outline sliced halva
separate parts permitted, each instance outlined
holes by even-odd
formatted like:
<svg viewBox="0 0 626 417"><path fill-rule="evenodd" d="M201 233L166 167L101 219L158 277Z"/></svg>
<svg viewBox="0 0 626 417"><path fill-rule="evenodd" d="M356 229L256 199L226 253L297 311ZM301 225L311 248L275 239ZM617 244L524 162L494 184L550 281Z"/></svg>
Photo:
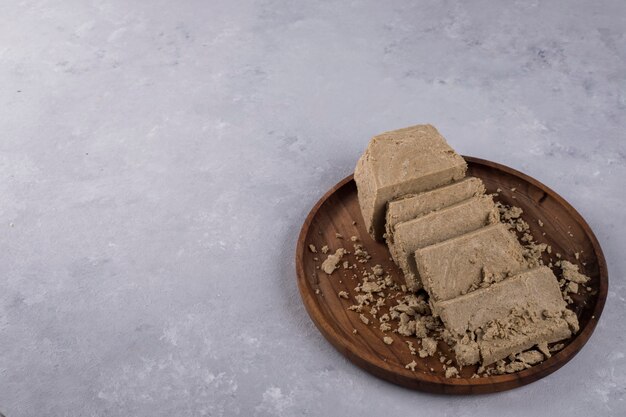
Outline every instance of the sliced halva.
<svg viewBox="0 0 626 417"><path fill-rule="evenodd" d="M415 265L414 254L417 249L443 241L480 228L489 224L496 223L499 219L498 211L491 197L482 194L454 205L396 225L395 230L394 240L388 242L391 255L396 264L402 269L407 286L411 290L417 290L422 286Z"/></svg>
<svg viewBox="0 0 626 417"><path fill-rule="evenodd" d="M468 331L473 331L492 321L507 318L513 307L516 306L539 316L546 312L559 312L566 308L556 277L548 267L542 266L521 273L485 288L481 288L450 300L432 303L447 329L454 335L463 335Z"/></svg>
<svg viewBox="0 0 626 417"><path fill-rule="evenodd" d="M560 312L548 317L541 315L532 315L521 309L517 315L514 311L505 319L494 322L493 326L499 329L493 335L483 334L478 336L478 344L483 365L485 366L507 357L512 354L516 354L541 343L552 343L569 338L573 332L567 316L575 318L575 314L569 310L565 309Z"/></svg>
<svg viewBox="0 0 626 417"><path fill-rule="evenodd" d="M405 196L390 202L387 207L386 218L386 233L387 239L392 241L395 229L395 225L415 218L433 211L441 209L478 195L484 194L485 190L484 184L480 179L473 177L468 177L454 183L425 192L417 194Z"/></svg>
<svg viewBox="0 0 626 417"><path fill-rule="evenodd" d="M418 249L415 253L415 261L421 282L433 301L444 301L465 294L473 287L499 281L509 275L513 275L529 267L523 255L523 248L515 237L504 224L497 223L433 245Z"/></svg>

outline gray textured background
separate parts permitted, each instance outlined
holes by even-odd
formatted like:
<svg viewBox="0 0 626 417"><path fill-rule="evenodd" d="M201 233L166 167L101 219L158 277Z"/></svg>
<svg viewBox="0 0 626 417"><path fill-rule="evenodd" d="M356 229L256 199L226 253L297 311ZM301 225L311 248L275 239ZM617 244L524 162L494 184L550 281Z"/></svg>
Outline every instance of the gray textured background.
<svg viewBox="0 0 626 417"><path fill-rule="evenodd" d="M626 1L609 1L315 1L147 1L9 0L0 2L0 409L9 416L99 416L484 415L617 416L626 413L625 303L626 193ZM608 259L611 286L603 317L589 344L562 370L536 383L507 393L476 397L441 397L409 391L376 379L350 364L325 341L311 323L298 297L293 262L297 234L309 209L326 190L350 172L370 137L379 132L421 122L434 123L459 152L505 163L540 179L569 200L594 228Z"/></svg>

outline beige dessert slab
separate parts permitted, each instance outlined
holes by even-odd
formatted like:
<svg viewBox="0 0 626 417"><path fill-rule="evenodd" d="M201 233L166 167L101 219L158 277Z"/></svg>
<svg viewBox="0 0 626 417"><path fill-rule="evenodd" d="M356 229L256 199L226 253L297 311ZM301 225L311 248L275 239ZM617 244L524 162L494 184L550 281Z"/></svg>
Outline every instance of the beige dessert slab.
<svg viewBox="0 0 626 417"><path fill-rule="evenodd" d="M457 237L415 251L415 260L420 279L424 287L431 296L431 303L451 299L466 293L474 286L478 286L486 272L492 275L494 280L501 280L509 274L513 274L528 268L523 255L523 248L517 240L515 235L509 231L506 225L501 223L496 223Z"/></svg>
<svg viewBox="0 0 626 417"><path fill-rule="evenodd" d="M553 253L560 253L564 259L581 266L581 272L590 277L591 292L571 295L575 302L573 307L580 324L580 331L565 343L565 347L543 362L528 369L511 374L470 379L477 366L466 366L460 372L461 378L445 378L443 367L437 354L433 357L421 358L411 355L404 342L416 339L388 332L384 334L375 326L369 326L360 321L359 315L346 309L354 303L358 279L352 278L353 271L340 268L330 276L317 269L326 255L310 252L309 244L319 248L329 245L329 254L342 247L351 248L350 236L357 236L372 258L363 268L380 264L398 283L402 282L401 272L390 258L390 253L384 243L374 241L365 229L357 198L356 186L351 176L341 181L320 199L308 215L301 230L296 251L296 267L299 290L306 309L315 324L327 340L351 361L376 376L406 387L431 392L451 394L477 394L508 390L537 380L555 371L568 362L588 341L597 323L605 303L608 287L608 275L606 263L599 244L589 226L576 210L554 191L532 178L511 168L492 162L465 156L469 166L467 175L481 178L489 194L501 190L495 200L522 208L525 213L521 216L529 225L538 243L551 245ZM445 344L439 343L439 351L451 358L455 357ZM390 346L382 341L383 336L393 337L394 342ZM414 370L406 369L405 365L414 360L418 363ZM338 297L340 290L348 293L348 299Z"/></svg>
<svg viewBox="0 0 626 417"><path fill-rule="evenodd" d="M391 256L404 273L405 281L410 290L416 290L422 287L413 258L415 251L421 248L441 242L478 229L498 221L498 211L491 197L486 195L480 195L442 209L427 214L397 225L395 229L394 241L387 241Z"/></svg>
<svg viewBox="0 0 626 417"><path fill-rule="evenodd" d="M452 206L470 198L484 193L484 186L479 179L472 177L467 177L456 182L428 191L422 193L405 196L398 199L390 201L387 206L386 221L386 238L387 242L393 241L393 237L395 230L395 226L400 223L406 222L436 210L440 210Z"/></svg>

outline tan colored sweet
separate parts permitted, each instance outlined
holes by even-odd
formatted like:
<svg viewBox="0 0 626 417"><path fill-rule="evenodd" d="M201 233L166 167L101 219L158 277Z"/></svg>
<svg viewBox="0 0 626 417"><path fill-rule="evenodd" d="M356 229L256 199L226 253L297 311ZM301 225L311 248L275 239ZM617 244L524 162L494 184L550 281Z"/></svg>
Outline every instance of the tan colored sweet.
<svg viewBox="0 0 626 417"><path fill-rule="evenodd" d="M478 341L482 360L482 365L485 366L507 357L512 354L516 354L541 343L551 343L571 337L571 330L566 321L561 317L550 317L537 319L530 323L510 329L502 337L489 339L482 339Z"/></svg>
<svg viewBox="0 0 626 417"><path fill-rule="evenodd" d="M477 342L469 340L459 340L454 347L454 350L456 358L456 362L461 366L470 365L480 362L480 350Z"/></svg>
<svg viewBox="0 0 626 417"><path fill-rule="evenodd" d="M429 356L433 356L437 350L438 345L436 340L430 337L426 337L421 339L422 347L419 351L418 353L421 359Z"/></svg>
<svg viewBox="0 0 626 417"><path fill-rule="evenodd" d="M325 261L323 262L321 267L324 272L329 275L333 273L337 269L342 258L346 252L344 248L338 248L334 254L329 255Z"/></svg>
<svg viewBox="0 0 626 417"><path fill-rule="evenodd" d="M477 195L484 194L485 190L484 185L480 179L473 177L468 177L457 182L415 195L408 195L392 201L388 203L386 215L386 240L392 242L396 224L411 220L424 214L450 206Z"/></svg>
<svg viewBox="0 0 626 417"><path fill-rule="evenodd" d="M380 330L391 331L390 320L400 321L395 331L401 335L418 337L422 343L418 352L409 341L410 353L425 357L433 355L437 348L437 340L427 336L438 326L444 325L443 338L453 349L459 366L481 362L483 366L496 363L495 374L517 372L539 362L564 346L548 348L548 344L568 338L579 330L577 315L566 307L567 294L590 279L578 271L578 267L565 261L556 264L562 267L565 289L563 294L554 274L537 259L547 244L534 244L528 224L521 219L522 210L517 208L502 210L502 219L519 232L526 232L521 241L534 245L531 252L522 246L504 224L500 224L500 215L490 196L486 196L483 182L476 178L464 178L468 165L446 142L432 125L420 125L381 134L373 138L357 164L354 177L357 185L359 203L366 228L374 239L379 240L385 235L393 259L404 273L406 285L401 285L402 290L416 291L423 286L430 295L430 308L424 300L399 304L380 316ZM360 320L367 325L374 322L384 301L373 305L375 293L384 296L383 290L392 283L383 282L384 270L374 267L370 278L357 287L356 304L347 308L358 312ZM338 267L344 253L338 250L322 263L322 270L330 275ZM359 262L367 262L370 257L356 242L354 253ZM458 370L443 359L446 377L458 376ZM417 364L414 360L405 367L414 371ZM368 305L371 320L361 312ZM389 344L394 340L386 335L382 342ZM321 252L326 254L329 247L322 247ZM523 352L536 346L538 350ZM503 360L508 357L512 362L508 364Z"/></svg>
<svg viewBox="0 0 626 417"><path fill-rule="evenodd" d="M469 365L480 361L485 366L505 358L512 354L517 354L536 345L545 346L550 343L569 338L573 332L578 331L578 321L576 315L565 307L556 278L548 267L540 267L524 272L483 289L443 302L435 304L446 327L458 340L454 348L457 362L462 365Z"/></svg>
<svg viewBox="0 0 626 417"><path fill-rule="evenodd" d="M415 263L422 283L433 301L444 301L466 293L473 287L500 281L508 275L513 275L529 267L523 255L523 249L515 237L504 224L498 223L436 244L419 249L415 253Z"/></svg>
<svg viewBox="0 0 626 417"><path fill-rule="evenodd" d="M508 317L513 307L518 307L541 318L545 311L558 312L565 310L566 304L562 297L557 280L550 268L543 266L526 271L485 288L482 288L450 300L432 303L434 308L449 331L454 335L464 336L467 331L474 331L495 320L502 320Z"/></svg>
<svg viewBox="0 0 626 417"><path fill-rule="evenodd" d="M486 225L497 222L499 218L498 211L490 196L481 195L464 201L455 205L425 215L409 221L397 224L395 230L394 241L388 243L392 258L403 271L407 287L411 290L416 290L422 287L415 265L414 254L416 250L460 235L480 228Z"/></svg>
<svg viewBox="0 0 626 417"><path fill-rule="evenodd" d="M579 272L579 266L571 263L565 260L561 260L560 265L564 278L572 283L583 284L587 283L590 279L589 277Z"/></svg>
<svg viewBox="0 0 626 417"><path fill-rule="evenodd" d="M540 351L536 350L530 350L521 353L516 356L516 359L524 363L529 365L533 365L538 363L544 360L544 355Z"/></svg>
<svg viewBox="0 0 626 417"><path fill-rule="evenodd" d="M432 125L417 125L406 128L387 132L372 138L365 152L358 161L355 169L354 178L357 185L359 203L366 228L372 237L377 240L382 240L385 229L384 225L386 204L390 201L404 195L418 193L438 187L463 178L467 169L467 165L463 158L454 151Z"/></svg>

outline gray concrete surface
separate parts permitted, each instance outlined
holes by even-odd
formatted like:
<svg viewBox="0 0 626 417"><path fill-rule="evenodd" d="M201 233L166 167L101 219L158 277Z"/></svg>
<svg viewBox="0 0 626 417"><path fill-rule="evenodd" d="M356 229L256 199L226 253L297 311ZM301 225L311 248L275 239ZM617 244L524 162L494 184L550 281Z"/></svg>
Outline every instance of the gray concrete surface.
<svg viewBox="0 0 626 417"><path fill-rule="evenodd" d="M626 368L625 348L626 200L626 3L622 1L318 1L130 1L27 0L0 2L0 410L8 416L238 416L353 415L616 416L625 414ZM572 362L550 377L511 392L477 397L443 397L408 391L377 379L350 364L326 342L311 323L298 297L293 262L297 234L309 209L326 190L350 172L372 134L420 122L433 122L460 152L498 161L531 174L565 196L594 227L608 260L612 288L599 326L589 343Z"/></svg>

